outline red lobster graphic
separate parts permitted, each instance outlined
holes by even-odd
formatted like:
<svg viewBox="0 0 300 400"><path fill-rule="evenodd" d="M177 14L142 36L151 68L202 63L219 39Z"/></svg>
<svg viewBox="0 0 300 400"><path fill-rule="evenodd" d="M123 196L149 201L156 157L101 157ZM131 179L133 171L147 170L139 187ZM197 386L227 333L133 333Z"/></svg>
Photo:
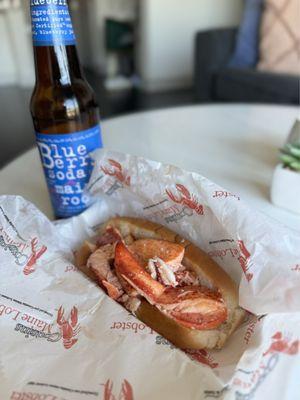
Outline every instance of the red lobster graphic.
<svg viewBox="0 0 300 400"><path fill-rule="evenodd" d="M104 387L104 396L103 400L134 400L133 391L132 387L126 379L123 380L121 391L118 397L118 399L113 393L113 383L109 380L103 385Z"/></svg>
<svg viewBox="0 0 300 400"><path fill-rule="evenodd" d="M244 241L240 240L239 239L238 244L241 254L238 259L241 266L243 270L245 275L248 282L250 282L253 277L253 274L247 272L249 268L249 262L251 255L249 251L247 249L244 243Z"/></svg>
<svg viewBox="0 0 300 400"><path fill-rule="evenodd" d="M203 215L204 213L203 205L199 205L197 198L189 192L189 190L184 186L180 184L176 184L176 188L179 193L179 195L177 198L170 190L166 190L166 192L170 199L176 203L181 204L195 211L198 215Z"/></svg>
<svg viewBox="0 0 300 400"><path fill-rule="evenodd" d="M217 367L218 367L219 364L210 359L209 354L206 350L203 349L199 350L187 349L189 350L184 350L187 355L192 359L208 366L212 368L213 369Z"/></svg>
<svg viewBox="0 0 300 400"><path fill-rule="evenodd" d="M64 310L62 306L61 306L58 311L57 318L57 323L60 329L61 335L62 335L63 343L65 349L69 349L79 340L75 338L78 334L80 330L80 326L78 323L78 311L76 307L74 306L71 311L70 315L71 316L67 319L64 318ZM70 323L69 321L70 318Z"/></svg>
<svg viewBox="0 0 300 400"><path fill-rule="evenodd" d="M46 252L47 248L46 246L42 246L39 250L37 250L38 240L36 237L31 240L31 247L32 253L25 267L24 268L23 273L26 275L28 275L34 272L35 272L36 268L35 267L36 264L38 259Z"/></svg>
<svg viewBox="0 0 300 400"><path fill-rule="evenodd" d="M126 175L123 171L121 164L114 160L110 159L108 161L112 169L109 169L105 167L101 167L101 170L107 175L116 177L117 180L122 183L128 186L130 186L130 180L131 180L130 176L126 176Z"/></svg>
<svg viewBox="0 0 300 400"><path fill-rule="evenodd" d="M281 332L277 332L276 334L272 336L273 341L269 348L263 355L264 357L268 354L276 353L276 352L280 353L284 353L290 355L294 355L298 354L299 351L300 353L300 341L296 340L291 343L290 343L289 339L283 337L283 336Z"/></svg>

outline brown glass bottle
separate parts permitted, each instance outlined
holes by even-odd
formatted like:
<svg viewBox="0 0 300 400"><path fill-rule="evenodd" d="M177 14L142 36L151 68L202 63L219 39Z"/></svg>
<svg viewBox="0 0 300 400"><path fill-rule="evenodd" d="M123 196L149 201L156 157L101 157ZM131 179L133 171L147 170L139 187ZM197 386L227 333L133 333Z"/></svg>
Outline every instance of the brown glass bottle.
<svg viewBox="0 0 300 400"><path fill-rule="evenodd" d="M84 192L92 170L93 163L89 155L90 152L102 146L99 119L99 109L92 90L84 77L78 57L72 24L66 0L31 0L31 9L36 81L30 105L37 141L55 214L59 218L69 217L81 213L89 204L88 196Z"/></svg>

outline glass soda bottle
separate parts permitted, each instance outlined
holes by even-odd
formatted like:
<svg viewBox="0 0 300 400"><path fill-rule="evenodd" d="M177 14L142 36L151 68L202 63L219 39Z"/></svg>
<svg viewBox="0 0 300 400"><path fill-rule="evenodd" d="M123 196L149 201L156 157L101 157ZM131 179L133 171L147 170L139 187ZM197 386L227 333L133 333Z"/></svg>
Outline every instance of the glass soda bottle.
<svg viewBox="0 0 300 400"><path fill-rule="evenodd" d="M90 153L96 149L102 147L99 110L92 90L84 77L77 53L76 42L67 0L30 0L36 80L30 106L35 130L36 138L54 212L57 218L65 218L80 214L89 206L89 197L84 190L90 177L93 167L93 163Z"/></svg>

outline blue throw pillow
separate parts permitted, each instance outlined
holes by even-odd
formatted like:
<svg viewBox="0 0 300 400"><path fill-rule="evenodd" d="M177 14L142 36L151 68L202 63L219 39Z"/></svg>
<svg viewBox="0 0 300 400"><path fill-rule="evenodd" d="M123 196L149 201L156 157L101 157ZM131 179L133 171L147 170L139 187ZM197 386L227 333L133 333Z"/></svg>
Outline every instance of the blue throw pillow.
<svg viewBox="0 0 300 400"><path fill-rule="evenodd" d="M263 0L244 0L245 6L242 20L238 31L236 45L234 53L230 61L229 62L229 66L234 67L253 67L257 64L259 56L259 34L260 24L263 6Z"/></svg>

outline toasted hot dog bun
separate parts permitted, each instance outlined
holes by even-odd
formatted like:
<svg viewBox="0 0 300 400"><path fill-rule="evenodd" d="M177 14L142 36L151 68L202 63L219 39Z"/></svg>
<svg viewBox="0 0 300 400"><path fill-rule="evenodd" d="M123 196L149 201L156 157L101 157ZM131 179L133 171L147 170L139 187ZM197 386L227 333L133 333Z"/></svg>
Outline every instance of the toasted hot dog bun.
<svg viewBox="0 0 300 400"><path fill-rule="evenodd" d="M238 327L245 317L245 311L238 306L238 289L236 285L224 270L205 253L190 242L174 232L158 224L143 219L124 217L119 217L108 220L101 228L101 234L109 226L116 228L121 234L123 238L128 237L132 237L136 240L149 238L167 240L182 245L185 249L184 257L182 263L189 269L195 272L200 279L203 285L210 288L219 290L227 307L228 315L226 322L221 325L216 329L208 330L202 330L190 329L182 326L172 319L168 317L146 301L142 300L140 305L135 313L137 317L147 325L167 339L177 347L185 349L200 349L204 348L211 349L215 348L219 349L222 348L230 334ZM82 257L83 252L79 252L81 259L77 260L77 264L86 275L86 268L82 268L86 261L90 253L85 245L84 252L85 256Z"/></svg>

